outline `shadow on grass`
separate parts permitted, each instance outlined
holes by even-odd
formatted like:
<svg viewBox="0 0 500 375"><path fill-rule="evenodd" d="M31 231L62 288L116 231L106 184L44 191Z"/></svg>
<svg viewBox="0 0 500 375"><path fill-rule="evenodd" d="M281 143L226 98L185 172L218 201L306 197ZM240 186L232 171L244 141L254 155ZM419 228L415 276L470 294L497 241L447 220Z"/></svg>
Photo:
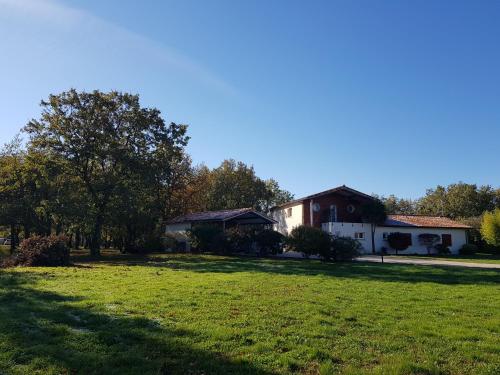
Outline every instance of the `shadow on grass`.
<svg viewBox="0 0 500 375"><path fill-rule="evenodd" d="M196 334L189 331L163 327L153 320L142 318L118 316L112 316L99 311L92 306L87 308L75 307L72 303L79 301L79 297L71 297L34 289L31 285L41 276L25 272L21 273L0 272L0 374L21 373L121 374L220 374L270 374L245 361L232 361L218 354L194 348L187 343L197 341Z"/></svg>
<svg viewBox="0 0 500 375"><path fill-rule="evenodd" d="M292 259L272 259L229 256L211 256L195 254L178 254L141 256L121 255L116 256L110 255L97 260L82 258L84 264L98 264L136 266L163 267L172 269L206 273L227 273L246 272L271 273L285 275L313 276L318 275L346 278L352 278L390 282L406 282L411 283L424 282L446 284L500 284L500 270L488 269L475 269L459 267L409 265L384 263L354 262L331 263L314 260Z"/></svg>

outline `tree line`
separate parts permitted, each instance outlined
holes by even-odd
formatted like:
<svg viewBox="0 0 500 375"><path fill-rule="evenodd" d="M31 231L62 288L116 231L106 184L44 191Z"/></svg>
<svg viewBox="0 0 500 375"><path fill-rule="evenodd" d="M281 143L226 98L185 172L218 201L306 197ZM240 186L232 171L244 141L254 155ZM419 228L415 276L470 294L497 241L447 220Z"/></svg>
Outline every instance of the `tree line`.
<svg viewBox="0 0 500 375"><path fill-rule="evenodd" d="M165 122L158 109L141 107L138 95L118 92L81 92L70 90L41 101L41 117L29 121L20 132L25 138L18 136L0 150L0 227L11 239L12 251L20 239L34 235L65 234L72 247L85 246L94 255L99 255L102 246L114 246L127 251L137 251L158 246L164 221L178 215L196 211L252 207L265 213L271 207L294 198L291 193L281 188L275 179L264 180L257 176L253 167L231 159L223 161L219 167L211 169L204 165L194 165L186 149L189 141L188 125Z"/></svg>
<svg viewBox="0 0 500 375"><path fill-rule="evenodd" d="M384 203L389 214L405 214L410 215L415 214L424 215L441 216L459 220L479 217L486 211L491 211L500 206L500 188L496 189L489 185L485 185L479 186L475 184L469 184L460 182L444 186L438 185L436 188L428 189L423 197L415 200L400 198L393 195L386 197L375 196Z"/></svg>

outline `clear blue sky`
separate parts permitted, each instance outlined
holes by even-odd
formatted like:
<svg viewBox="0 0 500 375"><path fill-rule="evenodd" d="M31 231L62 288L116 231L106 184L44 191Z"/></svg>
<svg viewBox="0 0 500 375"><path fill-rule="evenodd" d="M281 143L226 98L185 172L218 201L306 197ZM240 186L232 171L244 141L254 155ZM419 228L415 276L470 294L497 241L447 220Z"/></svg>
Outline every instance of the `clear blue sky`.
<svg viewBox="0 0 500 375"><path fill-rule="evenodd" d="M144 105L158 107L169 121L189 124L192 139L188 149L195 163L204 162L212 168L228 157L253 164L259 176L276 178L282 186L300 196L344 184L365 192L414 198L423 195L426 188L459 181L500 186L500 1L215 1L176 1L0 0L0 144L9 141L26 121L40 114L38 104L42 98L69 88L131 91L140 94Z"/></svg>

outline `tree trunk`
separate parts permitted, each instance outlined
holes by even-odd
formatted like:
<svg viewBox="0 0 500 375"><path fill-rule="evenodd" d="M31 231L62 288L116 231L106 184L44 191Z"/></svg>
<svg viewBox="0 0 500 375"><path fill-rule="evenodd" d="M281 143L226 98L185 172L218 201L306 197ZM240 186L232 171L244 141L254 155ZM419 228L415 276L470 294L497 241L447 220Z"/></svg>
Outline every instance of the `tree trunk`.
<svg viewBox="0 0 500 375"><path fill-rule="evenodd" d="M11 254L13 254L16 248L16 236L17 238L15 231L16 233L16 228L14 224L11 224L10 228L11 230L11 239L10 250Z"/></svg>
<svg viewBox="0 0 500 375"><path fill-rule="evenodd" d="M81 244L81 236L80 229L78 228L76 229L75 238L75 249L79 249L79 248Z"/></svg>
<svg viewBox="0 0 500 375"><path fill-rule="evenodd" d="M92 237L90 243L90 252L92 256L100 256L101 238L102 225L103 219L102 214L99 213L96 218L93 229L92 233Z"/></svg>
<svg viewBox="0 0 500 375"><path fill-rule="evenodd" d="M376 227L375 224L372 223L371 226L371 234L372 250L372 254L375 254L375 231Z"/></svg>

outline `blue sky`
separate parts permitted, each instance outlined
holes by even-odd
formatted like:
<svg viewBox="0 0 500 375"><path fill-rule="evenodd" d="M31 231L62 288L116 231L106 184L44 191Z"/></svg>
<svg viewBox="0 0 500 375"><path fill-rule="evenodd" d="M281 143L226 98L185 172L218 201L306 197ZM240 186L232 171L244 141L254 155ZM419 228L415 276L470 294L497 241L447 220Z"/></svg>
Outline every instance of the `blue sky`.
<svg viewBox="0 0 500 375"><path fill-rule="evenodd" d="M190 1L0 0L0 143L8 142L25 122L40 114L39 101L51 94L71 88L129 91L140 94L144 105L159 107L167 121L190 124L191 141L188 149L195 162L214 167L227 157L253 164L260 177L274 177L287 189L300 196L344 184L365 192L415 198L424 194L426 188L459 181L500 186L500 9L500 1Z"/></svg>

